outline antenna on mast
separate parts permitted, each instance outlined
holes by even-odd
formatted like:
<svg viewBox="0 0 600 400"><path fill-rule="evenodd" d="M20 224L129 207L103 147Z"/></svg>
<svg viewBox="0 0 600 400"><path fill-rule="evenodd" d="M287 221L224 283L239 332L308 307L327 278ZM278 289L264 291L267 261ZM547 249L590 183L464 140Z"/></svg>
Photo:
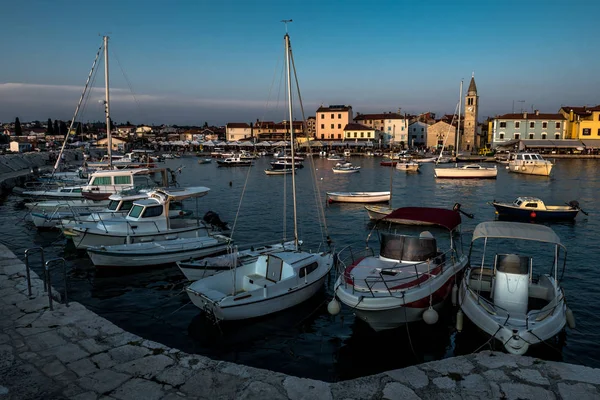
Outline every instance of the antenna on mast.
<svg viewBox="0 0 600 400"><path fill-rule="evenodd" d="M287 20L282 20L279 22L283 22L285 25L286 30L286 34L288 33L287 26L287 24L293 22L293 20L291 19Z"/></svg>

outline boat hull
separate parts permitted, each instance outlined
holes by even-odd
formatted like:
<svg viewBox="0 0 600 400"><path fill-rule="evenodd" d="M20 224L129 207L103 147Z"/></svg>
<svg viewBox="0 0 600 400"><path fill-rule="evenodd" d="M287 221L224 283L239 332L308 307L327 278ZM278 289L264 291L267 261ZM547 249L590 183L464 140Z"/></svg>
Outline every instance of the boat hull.
<svg viewBox="0 0 600 400"><path fill-rule="evenodd" d="M553 166L553 165L549 163L541 164L517 164L510 162L508 166L510 171L515 173L532 175L545 176L550 176Z"/></svg>
<svg viewBox="0 0 600 400"><path fill-rule="evenodd" d="M500 218L519 220L543 220L547 221L558 220L574 220L580 210L577 209L570 209L553 211L551 210L541 210L525 209L497 203L492 203L496 210Z"/></svg>
<svg viewBox="0 0 600 400"><path fill-rule="evenodd" d="M369 205L368 205L364 207L367 211L368 217L372 220L380 220L393 211L393 208L385 206Z"/></svg>
<svg viewBox="0 0 600 400"><path fill-rule="evenodd" d="M389 202L391 196L390 192L327 192L328 202L339 202L362 203L374 203Z"/></svg>
<svg viewBox="0 0 600 400"><path fill-rule="evenodd" d="M94 265L98 267L129 267L150 266L171 263L191 258L205 257L226 251L229 245L229 241L224 238L220 240L208 236L204 237L185 239L175 239L166 241L147 243L136 243L128 245L110 246L105 246L88 248L87 252Z"/></svg>
<svg viewBox="0 0 600 400"><path fill-rule="evenodd" d="M497 168L481 169L473 169L451 168L435 168L434 173L436 178L445 179L497 179Z"/></svg>

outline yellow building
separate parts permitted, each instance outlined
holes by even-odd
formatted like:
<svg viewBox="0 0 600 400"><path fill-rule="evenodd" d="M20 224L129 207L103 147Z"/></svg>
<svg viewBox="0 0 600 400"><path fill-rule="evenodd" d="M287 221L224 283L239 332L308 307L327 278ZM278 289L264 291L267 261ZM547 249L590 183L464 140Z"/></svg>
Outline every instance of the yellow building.
<svg viewBox="0 0 600 400"><path fill-rule="evenodd" d="M585 106L581 107L577 107L563 106L559 111L565 118L567 120L566 135L565 139L577 139L581 140L588 139L600 139L600 105L589 108Z"/></svg>

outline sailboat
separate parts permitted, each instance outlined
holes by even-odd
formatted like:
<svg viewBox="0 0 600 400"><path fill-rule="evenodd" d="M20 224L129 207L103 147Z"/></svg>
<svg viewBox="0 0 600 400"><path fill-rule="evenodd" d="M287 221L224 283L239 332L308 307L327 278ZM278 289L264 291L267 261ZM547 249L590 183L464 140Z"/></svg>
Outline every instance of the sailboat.
<svg viewBox="0 0 600 400"><path fill-rule="evenodd" d="M497 179L497 170L496 166L492 167L485 167L478 164L471 164L459 166L456 163L454 167L439 168L439 167L434 168L434 175L436 178L451 179L461 179L474 178L479 179L484 178ZM463 88L463 82L461 79L460 88L458 110L457 132L456 135L455 151L458 151L458 146L460 142L461 112ZM442 157L445 143L445 139L436 164L440 164Z"/></svg>
<svg viewBox="0 0 600 400"><path fill-rule="evenodd" d="M216 320L241 320L266 315L287 309L309 299L323 286L326 277L334 265L334 257L332 252L309 252L300 250L298 237L295 170L291 170L294 224L294 248L272 253L259 255L255 260L221 273L197 280L185 289L194 304ZM292 109L291 63L293 63L289 36L287 32L284 37L287 79L288 101L290 121L294 121ZM290 124L291 156L294 160L294 135L293 124Z"/></svg>

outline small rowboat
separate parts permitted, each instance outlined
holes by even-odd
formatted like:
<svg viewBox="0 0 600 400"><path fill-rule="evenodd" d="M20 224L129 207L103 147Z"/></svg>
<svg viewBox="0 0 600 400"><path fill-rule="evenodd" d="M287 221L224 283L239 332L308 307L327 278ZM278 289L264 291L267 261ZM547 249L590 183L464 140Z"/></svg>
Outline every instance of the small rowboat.
<svg viewBox="0 0 600 400"><path fill-rule="evenodd" d="M390 191L385 191L383 192L327 192L327 198L330 203L335 202L367 203L373 203L388 202L390 201L391 193Z"/></svg>

